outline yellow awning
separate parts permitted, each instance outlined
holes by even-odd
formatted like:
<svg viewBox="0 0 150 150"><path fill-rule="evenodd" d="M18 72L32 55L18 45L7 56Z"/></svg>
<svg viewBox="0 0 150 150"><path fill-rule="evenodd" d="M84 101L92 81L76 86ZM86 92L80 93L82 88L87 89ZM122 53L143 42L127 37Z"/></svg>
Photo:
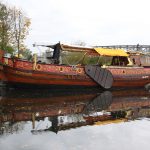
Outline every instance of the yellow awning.
<svg viewBox="0 0 150 150"><path fill-rule="evenodd" d="M102 48L94 48L96 52L97 52L101 55L106 56L128 56L128 54L122 49L116 49Z"/></svg>

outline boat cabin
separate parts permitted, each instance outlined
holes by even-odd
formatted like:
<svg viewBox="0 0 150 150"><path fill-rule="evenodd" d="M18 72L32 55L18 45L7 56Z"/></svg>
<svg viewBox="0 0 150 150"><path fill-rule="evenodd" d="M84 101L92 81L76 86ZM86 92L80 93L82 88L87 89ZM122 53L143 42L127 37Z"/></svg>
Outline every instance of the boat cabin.
<svg viewBox="0 0 150 150"><path fill-rule="evenodd" d="M124 49L118 49L120 48L115 49L111 48L101 48L103 47L97 48L98 47L94 48L92 47L90 48L78 46L71 46L58 43L54 45L43 45L53 50L51 57L48 54L47 59L52 60L48 62L51 62L52 64L71 65L82 65L80 66L91 65L110 66L117 66L121 67L126 66L134 66L139 67L143 66L146 67L150 66L150 55L145 55L140 53L134 52L125 51Z"/></svg>

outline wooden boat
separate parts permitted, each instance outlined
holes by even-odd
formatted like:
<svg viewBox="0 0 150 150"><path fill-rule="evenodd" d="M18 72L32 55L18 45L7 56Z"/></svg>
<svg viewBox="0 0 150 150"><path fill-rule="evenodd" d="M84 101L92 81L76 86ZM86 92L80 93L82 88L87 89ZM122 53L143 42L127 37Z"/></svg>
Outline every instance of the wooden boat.
<svg viewBox="0 0 150 150"><path fill-rule="evenodd" d="M38 62L37 61L36 57L34 57L33 61L28 61L20 59L14 57L12 58L4 57L3 52L4 51L0 51L0 79L2 84L11 85L17 87L23 86L24 87L51 87L56 86L69 87L93 87L98 86L105 89L125 87L143 87L150 83L150 68L145 66L141 63L136 63L136 58L133 59L133 54L132 57L132 61L128 60L130 55L121 49L116 50L103 48L91 48L77 47L65 45L59 43L55 45L47 45L47 47L54 49L53 56L48 58L51 60L50 64ZM65 65L60 62L60 52L80 52L84 53L84 56L107 56L112 58L112 62L108 65L97 64L97 65L82 64L82 63L74 65Z"/></svg>

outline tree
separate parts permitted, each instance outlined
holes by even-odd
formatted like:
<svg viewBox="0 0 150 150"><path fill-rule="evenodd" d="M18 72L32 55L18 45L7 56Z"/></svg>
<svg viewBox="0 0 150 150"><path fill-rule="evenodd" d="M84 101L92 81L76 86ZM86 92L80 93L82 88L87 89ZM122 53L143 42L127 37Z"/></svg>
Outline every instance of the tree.
<svg viewBox="0 0 150 150"><path fill-rule="evenodd" d="M24 41L27 35L28 35L29 27L31 23L29 18L25 16L24 12L19 9L16 9L15 6L12 10L12 16L13 24L12 31L11 31L13 34L13 43L18 52L18 56L20 52L20 50L21 50L25 48L24 43Z"/></svg>
<svg viewBox="0 0 150 150"><path fill-rule="evenodd" d="M0 3L0 49L6 50L7 52L11 53L16 50L17 50L19 56L20 50L26 49L25 45L24 44L24 39L25 41L27 34L28 36L29 27L31 23L29 18L27 17L23 11L14 7L9 7L1 2Z"/></svg>
<svg viewBox="0 0 150 150"><path fill-rule="evenodd" d="M0 2L0 49L7 50L8 46L9 48L9 49L13 50L13 49L10 44L11 38L10 34L11 26L11 20L10 13L10 9Z"/></svg>
<svg viewBox="0 0 150 150"><path fill-rule="evenodd" d="M31 60L32 60L32 53L29 49L25 49L25 50L20 51L19 55L20 53L22 55L24 59Z"/></svg>

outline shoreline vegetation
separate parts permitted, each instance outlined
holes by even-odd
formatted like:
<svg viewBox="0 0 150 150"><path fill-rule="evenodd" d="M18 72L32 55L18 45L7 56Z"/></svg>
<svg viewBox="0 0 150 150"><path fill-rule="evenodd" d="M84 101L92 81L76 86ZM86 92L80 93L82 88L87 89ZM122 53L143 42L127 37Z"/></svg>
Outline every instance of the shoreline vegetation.
<svg viewBox="0 0 150 150"><path fill-rule="evenodd" d="M27 16L25 12L20 8L16 8L15 6L9 6L9 5L4 3L0 0L0 48L8 53L15 55L22 55L24 58L29 59L30 59L31 55L32 52L28 49L24 42L26 38L29 33L29 29L31 22L30 18L28 17Z"/></svg>

